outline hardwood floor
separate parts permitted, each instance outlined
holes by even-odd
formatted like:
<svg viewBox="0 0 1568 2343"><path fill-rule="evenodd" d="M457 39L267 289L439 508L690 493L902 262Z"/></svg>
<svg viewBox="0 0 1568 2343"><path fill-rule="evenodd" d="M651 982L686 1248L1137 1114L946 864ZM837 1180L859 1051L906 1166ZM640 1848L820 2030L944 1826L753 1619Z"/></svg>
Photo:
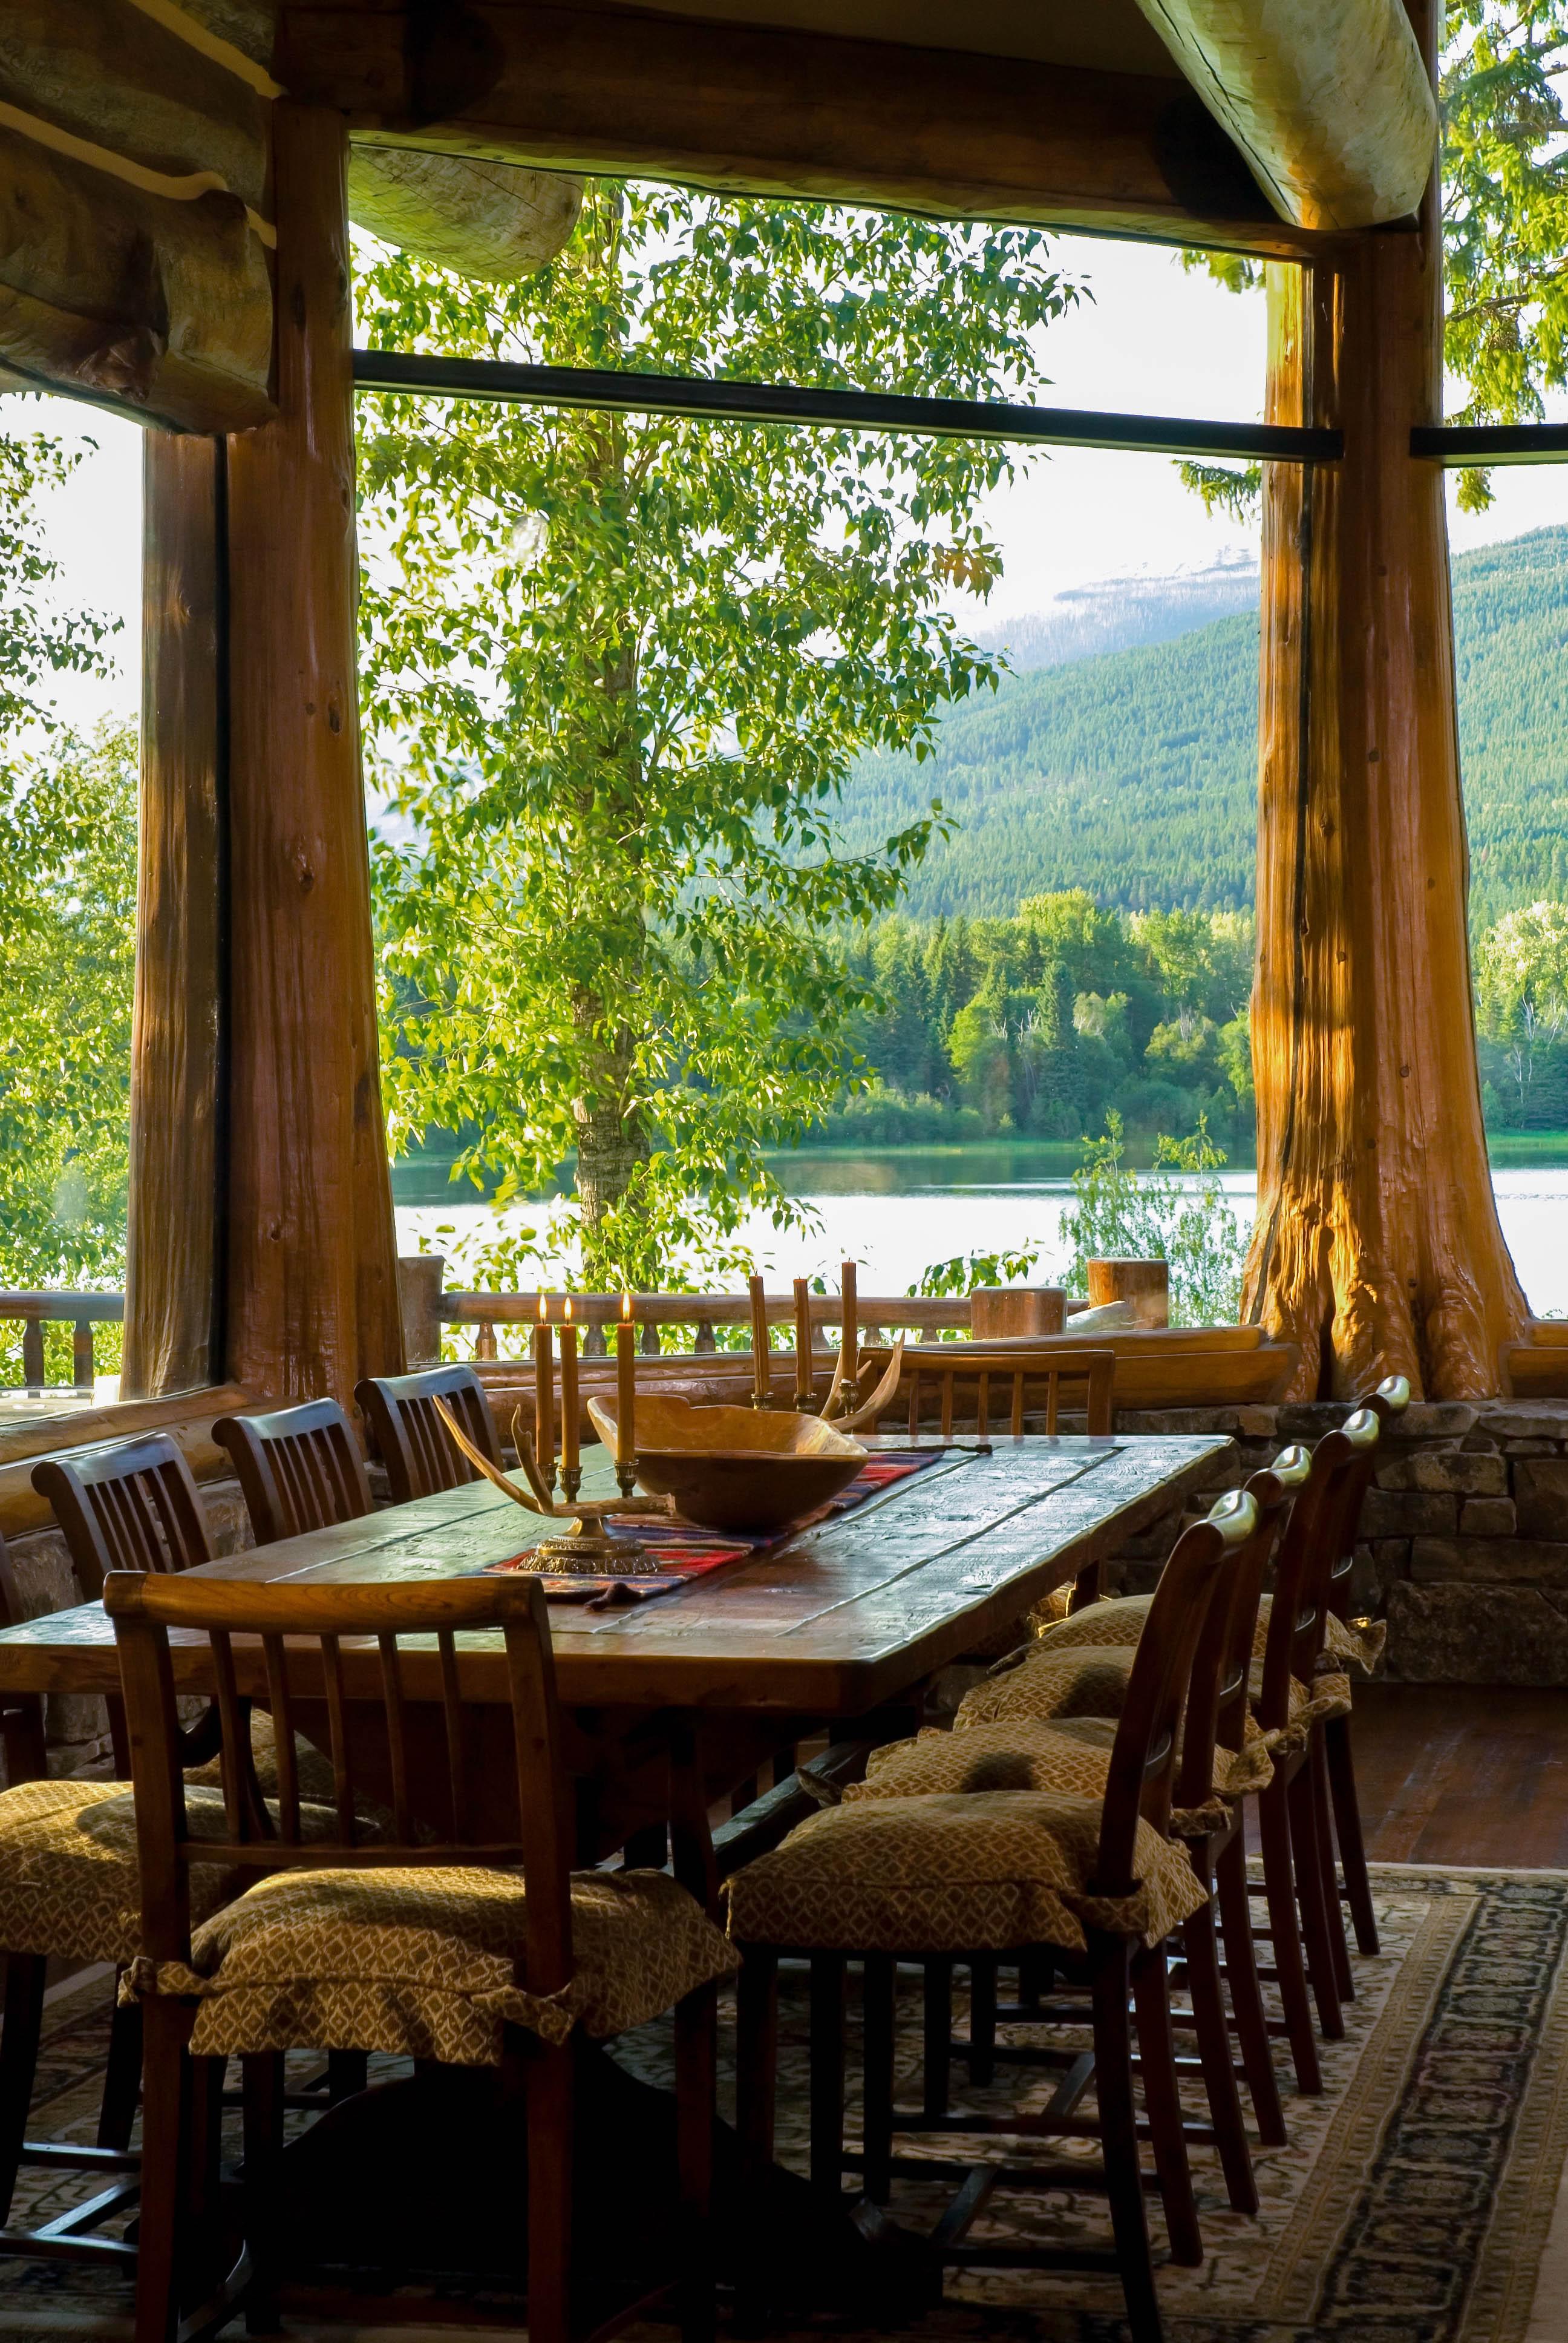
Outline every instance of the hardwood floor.
<svg viewBox="0 0 1568 2343"><path fill-rule="evenodd" d="M1568 1690L1357 1683L1352 1731L1356 1773L1369 1858L1382 1861L1568 1868Z"/></svg>

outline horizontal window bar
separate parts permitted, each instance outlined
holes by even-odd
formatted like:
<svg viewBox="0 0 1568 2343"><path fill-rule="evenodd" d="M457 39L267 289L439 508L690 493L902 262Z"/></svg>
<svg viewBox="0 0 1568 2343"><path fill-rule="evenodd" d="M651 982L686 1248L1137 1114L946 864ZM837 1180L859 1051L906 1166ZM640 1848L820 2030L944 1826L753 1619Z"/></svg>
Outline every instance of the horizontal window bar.
<svg viewBox="0 0 1568 2343"><path fill-rule="evenodd" d="M1410 437L1412 457L1434 461L1449 467L1547 463L1568 460L1568 424L1414 427Z"/></svg>
<svg viewBox="0 0 1568 2343"><path fill-rule="evenodd" d="M691 417L720 421L774 422L946 437L988 438L1183 456L1300 462L1337 460L1342 454L1342 435L1336 430L1030 407L996 402L921 397L534 365L355 349L354 377L360 389Z"/></svg>

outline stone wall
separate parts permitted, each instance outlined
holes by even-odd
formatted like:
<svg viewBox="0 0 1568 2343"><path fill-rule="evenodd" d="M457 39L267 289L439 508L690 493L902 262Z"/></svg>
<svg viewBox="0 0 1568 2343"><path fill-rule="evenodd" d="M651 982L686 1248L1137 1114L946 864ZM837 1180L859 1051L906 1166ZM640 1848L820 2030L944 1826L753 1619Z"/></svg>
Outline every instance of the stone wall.
<svg viewBox="0 0 1568 2343"><path fill-rule="evenodd" d="M1354 1607L1389 1621L1387 1674L1409 1681L1535 1685L1568 1684L1568 1400L1414 1403L1384 1437L1384 1451L1364 1508L1356 1555ZM1236 1442L1236 1462L1222 1478L1243 1480L1293 1439L1312 1443L1350 1413L1343 1405L1312 1405L1121 1413L1117 1426L1126 1432L1224 1433ZM1160 1562L1190 1513L1174 1513L1127 1547L1111 1574L1115 1591L1140 1591L1152 1584Z"/></svg>

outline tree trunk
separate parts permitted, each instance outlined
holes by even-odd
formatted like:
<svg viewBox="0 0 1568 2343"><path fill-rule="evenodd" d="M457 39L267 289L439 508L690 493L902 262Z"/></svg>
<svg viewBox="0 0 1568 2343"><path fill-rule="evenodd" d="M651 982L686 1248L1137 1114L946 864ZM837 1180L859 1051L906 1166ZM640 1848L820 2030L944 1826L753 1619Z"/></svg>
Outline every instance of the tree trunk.
<svg viewBox="0 0 1568 2343"><path fill-rule="evenodd" d="M131 1091L129 1212L122 1397L138 1398L191 1390L220 1379L215 1329L221 1322L218 1251L222 1061L224 832L226 741L223 718L224 443L215 438L148 431L145 444L143 701L136 942Z"/></svg>
<svg viewBox="0 0 1568 2343"><path fill-rule="evenodd" d="M328 1394L348 1403L357 1377L400 1371L402 1342L394 1229L380 1095L367 834L357 726L353 403L344 126L340 115L280 102L275 110L278 298L277 421L229 442L232 920L228 1362L233 1376L279 1400Z"/></svg>
<svg viewBox="0 0 1568 2343"><path fill-rule="evenodd" d="M1434 185L1416 234L1366 234L1346 243L1339 265L1270 268L1269 417L1341 425L1347 452L1341 466L1267 468L1264 508L1257 972L1251 1029L1258 1104L1259 1204L1242 1314L1303 1349L1299 1396L1350 1396L1398 1371L1425 1397L1482 1396L1502 1388L1501 1348L1524 1334L1530 1315L1498 1224L1482 1121L1467 930L1468 857L1459 775L1451 598L1442 470L1410 459L1409 429L1441 414L1442 245Z"/></svg>

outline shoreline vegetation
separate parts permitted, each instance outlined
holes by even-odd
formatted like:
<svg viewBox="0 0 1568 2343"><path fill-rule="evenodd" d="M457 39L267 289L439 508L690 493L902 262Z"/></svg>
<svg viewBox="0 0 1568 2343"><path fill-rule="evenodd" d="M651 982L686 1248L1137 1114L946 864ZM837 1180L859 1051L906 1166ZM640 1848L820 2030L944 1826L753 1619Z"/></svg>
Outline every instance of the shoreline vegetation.
<svg viewBox="0 0 1568 2343"><path fill-rule="evenodd" d="M1083 1142L1077 1141L1044 1141L995 1138L902 1145L828 1144L769 1152L769 1166L791 1189L820 1182L829 1190L839 1185L834 1176L856 1166L899 1171L930 1164L932 1186L944 1184L940 1174L951 1172L954 1183L1024 1181L1068 1182L1083 1161ZM489 1196L467 1185L454 1187L449 1177L455 1156L412 1151L391 1165L395 1203L407 1207L487 1202ZM1553 1169L1568 1166L1568 1130L1553 1131L1494 1132L1488 1134L1489 1158L1493 1170ZM1154 1168L1153 1141L1131 1137L1124 1147L1128 1168L1141 1172ZM1229 1155L1222 1170L1229 1174L1255 1171L1254 1151L1247 1147ZM570 1189L570 1163L560 1166L556 1187L518 1201L538 1202Z"/></svg>

